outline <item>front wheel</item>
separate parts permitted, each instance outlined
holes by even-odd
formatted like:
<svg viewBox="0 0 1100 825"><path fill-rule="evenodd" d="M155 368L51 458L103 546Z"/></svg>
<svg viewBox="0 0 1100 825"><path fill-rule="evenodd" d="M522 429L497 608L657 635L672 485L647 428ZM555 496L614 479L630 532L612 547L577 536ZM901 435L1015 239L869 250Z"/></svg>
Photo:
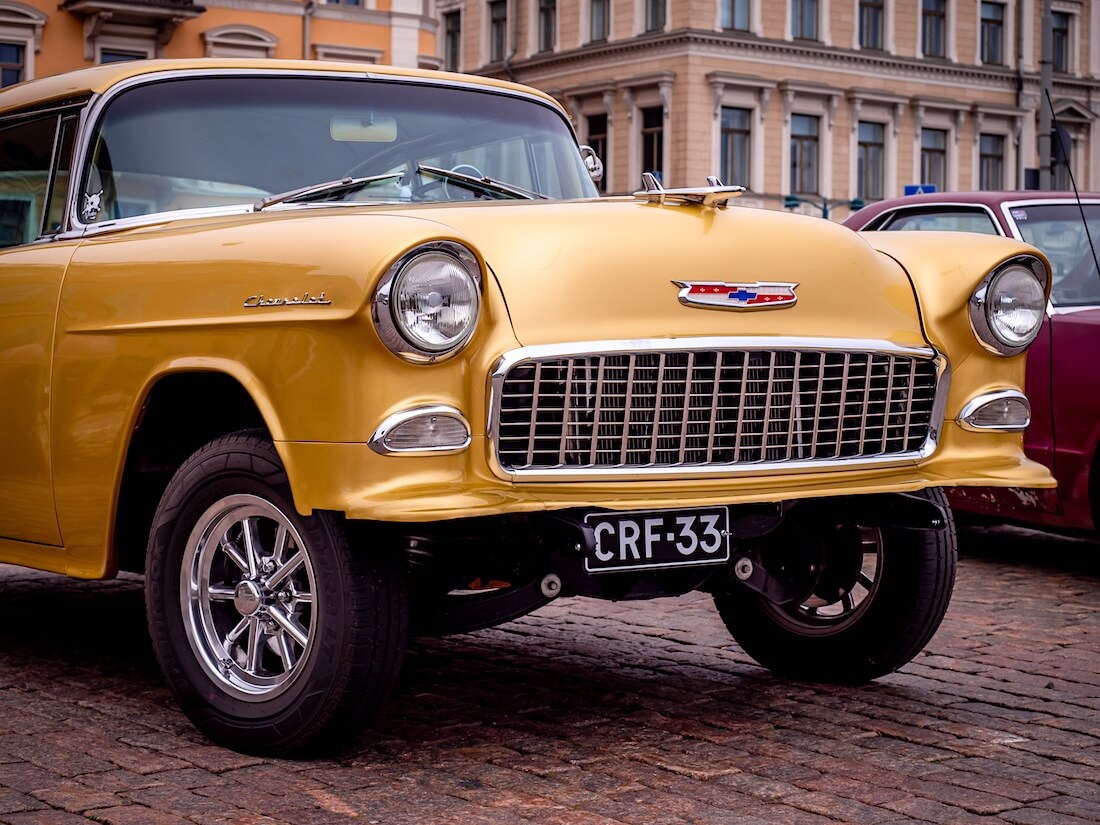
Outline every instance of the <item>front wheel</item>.
<svg viewBox="0 0 1100 825"><path fill-rule="evenodd" d="M355 734L386 697L396 680L407 632L406 587L402 569L391 556L365 548L352 553L341 519L327 512L304 517L295 512L285 474L272 442L256 432L227 435L201 448L175 473L162 498L152 526L147 562L146 601L152 644L175 698L195 725L217 742L244 751L287 755Z"/></svg>
<svg viewBox="0 0 1100 825"><path fill-rule="evenodd" d="M942 530L868 526L840 521L814 533L794 531L760 549L760 562L768 569L804 583L799 598L779 605L733 581L714 594L717 610L736 642L760 664L777 673L795 678L856 685L897 670L918 654L934 635L946 612L953 587L957 558L957 539L951 514L941 490L932 489L916 494L940 506L948 519Z"/></svg>

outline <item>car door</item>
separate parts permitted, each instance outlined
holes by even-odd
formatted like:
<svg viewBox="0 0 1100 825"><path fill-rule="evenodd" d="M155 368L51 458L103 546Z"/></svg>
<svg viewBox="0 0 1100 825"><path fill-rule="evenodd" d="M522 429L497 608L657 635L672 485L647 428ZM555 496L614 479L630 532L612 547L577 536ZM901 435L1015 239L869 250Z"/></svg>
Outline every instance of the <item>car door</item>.
<svg viewBox="0 0 1100 825"><path fill-rule="evenodd" d="M62 109L0 120L0 400L0 561L25 562L35 546L63 544L56 517L50 461L50 384L55 318L62 279L76 242L51 240L61 227L77 118L75 112Z"/></svg>

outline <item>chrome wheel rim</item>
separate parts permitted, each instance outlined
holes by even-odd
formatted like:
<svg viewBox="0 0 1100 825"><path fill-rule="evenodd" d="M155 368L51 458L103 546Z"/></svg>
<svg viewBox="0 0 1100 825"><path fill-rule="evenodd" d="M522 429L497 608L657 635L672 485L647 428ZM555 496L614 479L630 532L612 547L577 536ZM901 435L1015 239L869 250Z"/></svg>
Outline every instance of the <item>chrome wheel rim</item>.
<svg viewBox="0 0 1100 825"><path fill-rule="evenodd" d="M861 617L873 601L879 587L883 562L883 538L879 528L858 527L857 530L861 560L858 571L844 587L828 595L815 593L795 605L780 605L764 602L765 608L779 624L801 635L822 636L833 635L849 627Z"/></svg>
<svg viewBox="0 0 1100 825"><path fill-rule="evenodd" d="M183 557L180 595L185 632L196 658L212 681L225 693L246 701L267 701L286 691L303 671L316 637L315 577L308 547L285 513L269 501L256 495L240 494L219 499L201 515L189 537Z"/></svg>

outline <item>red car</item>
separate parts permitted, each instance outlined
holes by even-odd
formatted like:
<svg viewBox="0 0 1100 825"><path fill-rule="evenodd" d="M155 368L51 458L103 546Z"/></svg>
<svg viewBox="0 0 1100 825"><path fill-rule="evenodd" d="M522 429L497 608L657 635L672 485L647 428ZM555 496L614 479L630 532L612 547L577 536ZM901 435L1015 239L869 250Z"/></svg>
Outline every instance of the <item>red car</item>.
<svg viewBox="0 0 1100 825"><path fill-rule="evenodd" d="M1100 247L1100 193L1082 194L1080 205L1072 192L984 192L917 195L877 202L851 215L844 223L855 230L955 230L1009 236L1033 244L1047 254L1053 266L1053 283L1047 321L1027 356L1026 392L1032 407L1032 421L1024 436L1027 455L1049 467L1060 484L1056 490L973 488L952 490L951 500L956 509L1051 526L1100 530L1100 275L1096 262Z"/></svg>

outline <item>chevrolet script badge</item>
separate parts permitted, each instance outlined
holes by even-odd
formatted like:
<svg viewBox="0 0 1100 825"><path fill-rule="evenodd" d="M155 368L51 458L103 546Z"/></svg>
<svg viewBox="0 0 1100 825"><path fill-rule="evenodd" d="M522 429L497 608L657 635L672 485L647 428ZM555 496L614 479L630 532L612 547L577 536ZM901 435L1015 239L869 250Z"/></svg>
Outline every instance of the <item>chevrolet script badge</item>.
<svg viewBox="0 0 1100 825"><path fill-rule="evenodd" d="M682 288L678 295L680 302L686 305L713 308L741 310L770 309L792 306L797 300L795 292L798 283L776 282L757 282L731 283L715 281L676 281L671 282Z"/></svg>

